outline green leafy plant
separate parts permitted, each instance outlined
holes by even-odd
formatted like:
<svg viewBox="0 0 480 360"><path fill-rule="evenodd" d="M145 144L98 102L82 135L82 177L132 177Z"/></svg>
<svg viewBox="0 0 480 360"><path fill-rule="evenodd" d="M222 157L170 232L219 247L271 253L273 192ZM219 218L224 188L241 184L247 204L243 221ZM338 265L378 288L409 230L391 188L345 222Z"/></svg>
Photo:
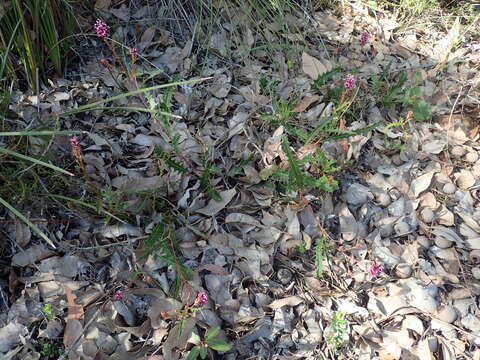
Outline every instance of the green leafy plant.
<svg viewBox="0 0 480 360"><path fill-rule="evenodd" d="M423 100L421 93L421 89L419 85L420 81L419 74L415 74L413 78L414 84L409 84L406 72L402 72L396 82L390 86L384 87L384 76L374 76L372 79L372 86L374 93L379 95L384 94L380 99L379 103L383 106L393 106L400 105L404 108L411 109L414 119L418 121L425 121L430 119L432 114L430 105Z"/></svg>
<svg viewBox="0 0 480 360"><path fill-rule="evenodd" d="M200 179L200 184L201 188L205 193L208 196L215 200L220 201L221 197L217 190L212 184L212 177L215 175L219 175L220 172L213 164L209 163L203 169Z"/></svg>
<svg viewBox="0 0 480 360"><path fill-rule="evenodd" d="M337 67L332 68L332 70L326 72L318 76L317 79L312 82L311 87L312 90L320 91L323 86L336 75L340 73L341 71L341 67L337 66Z"/></svg>
<svg viewBox="0 0 480 360"><path fill-rule="evenodd" d="M211 328L205 333L204 340L198 341L197 340L198 344L193 347L190 351L186 359L189 360L196 360L199 356L202 360L207 358L209 348L216 351L227 351L231 349L230 345L222 339L218 337L220 331L220 327L215 327Z"/></svg>
<svg viewBox="0 0 480 360"><path fill-rule="evenodd" d="M333 249L333 246L327 242L326 238L322 235L317 241L315 248L315 258L316 276L320 278L322 274L324 269L324 260L327 259L327 261L331 250Z"/></svg>
<svg viewBox="0 0 480 360"><path fill-rule="evenodd" d="M184 167L181 163L172 158L172 155L167 153L158 146L155 146L155 153L157 157L165 162L165 166L169 168L180 172L181 173L188 173L188 169Z"/></svg>
<svg viewBox="0 0 480 360"><path fill-rule="evenodd" d="M60 340L42 339L38 341L38 350L41 356L41 359L50 360L50 359L55 360L59 359L65 352L63 348L62 344Z"/></svg>
<svg viewBox="0 0 480 360"><path fill-rule="evenodd" d="M338 311L333 314L331 322L331 327L332 335L327 337L327 341L332 347L334 351L338 351L342 346L345 340L347 333L347 322L345 319L345 313Z"/></svg>
<svg viewBox="0 0 480 360"><path fill-rule="evenodd" d="M53 308L52 304L48 303L43 306L42 310L46 318L50 321L54 319L55 317L54 309Z"/></svg>
<svg viewBox="0 0 480 360"><path fill-rule="evenodd" d="M182 285L192 278L193 272L191 269L181 263L178 254L180 253L177 247L177 243L174 230L168 225L167 219L163 219L161 222L157 223L152 232L146 240L144 244L144 248L147 252L147 254L151 254L155 257L163 260L175 270L175 281L173 289L173 295L178 298Z"/></svg>
<svg viewBox="0 0 480 360"><path fill-rule="evenodd" d="M338 170L333 165L337 162L333 159L328 159L320 149L316 149L315 154L305 156L299 160L293 151L286 136L283 141L283 149L286 155L288 166L284 167L276 166L261 172L261 176L265 179L271 179L280 183L286 191L297 190L303 190L307 188L315 188L329 192L335 191L338 187L338 182L330 175Z"/></svg>
<svg viewBox="0 0 480 360"><path fill-rule="evenodd" d="M261 77L259 80L260 90L260 94L263 95L270 96L276 92L276 87L280 84L280 80L270 80L266 77Z"/></svg>

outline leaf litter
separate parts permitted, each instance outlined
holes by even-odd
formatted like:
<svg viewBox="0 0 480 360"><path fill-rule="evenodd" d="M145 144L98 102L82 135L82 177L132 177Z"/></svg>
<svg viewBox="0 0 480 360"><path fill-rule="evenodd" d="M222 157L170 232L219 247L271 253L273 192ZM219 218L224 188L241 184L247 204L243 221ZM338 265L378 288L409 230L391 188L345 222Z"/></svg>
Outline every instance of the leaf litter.
<svg viewBox="0 0 480 360"><path fill-rule="evenodd" d="M217 327L233 349L217 353L218 358L464 359L480 358L479 285L480 242L478 124L469 120L478 118L478 90L477 53L468 49L478 46L478 37L464 43L458 18L448 32L443 29L400 31L399 19L387 12L373 12L359 2L351 2L341 18L320 11L312 16L312 33L320 30L325 49L320 52L318 43L298 54L298 63L282 72L252 50L257 38L247 33L243 47L253 51L251 58L238 57L235 70L226 67L223 61L234 46L230 23L209 39L207 54L187 52L188 44L159 26L141 25L139 49L151 59L145 70L188 77L193 72L189 64L201 61L205 66L194 75L214 77L205 84L175 88L170 111L182 116L166 126L144 113L133 111L128 115L98 109L78 119L64 118L63 127L91 131L82 141L86 173L93 185L105 190L101 201L107 213L119 206L134 217L107 225L93 217L84 217L82 207L71 208L82 218L69 224L46 224L62 250L54 251L39 242L28 229L16 224L5 232L20 249L12 250L2 271L5 281L0 283L0 355L9 358L42 358L38 339L62 340L63 358L102 359L182 359L207 329ZM310 93L310 84L334 70L336 63L347 69L357 68L361 88L373 76L402 71L419 72L424 100L432 106L433 120L390 127L386 123L347 138L321 144L322 151L339 160L354 160L338 174L339 189L331 194L278 192L265 182L265 173L288 164L288 151L281 140L292 131L289 122L266 128L260 115L277 111L270 94L277 91L285 100L295 93L300 100L290 108L298 123L321 123L330 117L333 105L325 96ZM79 80L51 82L50 95L40 94L34 104L46 116L112 95L121 80L92 60ZM400 122L403 115L393 106L380 109L373 99L365 99L366 118L343 126L351 132L385 120ZM149 8L132 9L97 0L96 9L123 21L144 16ZM34 119L30 98L18 93L12 109L25 124ZM208 295L208 303L185 319L181 317L201 291ZM177 203L172 214L176 222L167 222L159 207ZM299 159L312 154L319 146L307 144L295 152ZM362 30L370 33L370 40L362 46L351 38ZM345 314L346 325L340 336L336 332L339 313ZM53 139L53 150L66 152L61 139ZM321 249L321 237L331 245L331 250ZM171 154L168 168L159 154ZM159 257L147 249L151 245L164 255ZM316 269L316 259L324 265L321 275ZM122 106L144 100L129 98ZM193 272L179 267L176 257ZM277 80L265 84L267 73ZM330 345L337 334L338 350ZM162 102L167 95L159 92L157 101ZM157 245L147 242L156 233ZM120 25L124 31L134 31L126 25ZM280 51L279 61L287 62Z"/></svg>

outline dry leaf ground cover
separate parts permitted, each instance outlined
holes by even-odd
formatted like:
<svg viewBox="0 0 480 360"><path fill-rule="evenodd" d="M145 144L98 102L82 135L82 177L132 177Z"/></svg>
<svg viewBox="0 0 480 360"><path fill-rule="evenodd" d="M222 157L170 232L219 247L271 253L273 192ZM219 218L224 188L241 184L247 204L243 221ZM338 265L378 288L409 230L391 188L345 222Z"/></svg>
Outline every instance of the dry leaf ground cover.
<svg viewBox="0 0 480 360"><path fill-rule="evenodd" d="M405 359L480 359L480 323L478 303L480 294L479 131L479 81L480 45L478 16L456 17L440 10L430 17L414 18L368 2L343 1L332 9L316 8L309 3L276 14L276 21L260 23L261 13L234 2L211 8L204 22L190 3L98 1L94 12L78 13L82 34L79 38L77 63L61 78L52 79L36 94L13 90L13 101L3 118L10 131L56 129L81 131L74 139L66 136L33 136L12 142L0 137L0 144L73 172L73 178L30 163L21 165L3 152L1 194L52 240L50 245L6 207L0 208L2 234L0 278L0 358L5 359Z"/></svg>

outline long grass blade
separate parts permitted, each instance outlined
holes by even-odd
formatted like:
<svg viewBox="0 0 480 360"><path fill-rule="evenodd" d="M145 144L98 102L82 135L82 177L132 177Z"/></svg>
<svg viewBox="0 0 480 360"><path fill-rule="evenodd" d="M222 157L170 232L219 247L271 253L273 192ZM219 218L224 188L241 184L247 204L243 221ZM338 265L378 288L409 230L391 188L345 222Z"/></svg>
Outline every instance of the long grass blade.
<svg viewBox="0 0 480 360"><path fill-rule="evenodd" d="M55 246L49 237L32 222L22 214L15 208L1 197L0 198L0 203L13 213L16 216L26 224L43 239L51 246L54 248L56 248Z"/></svg>
<svg viewBox="0 0 480 360"><path fill-rule="evenodd" d="M61 135L66 135L85 134L89 132L77 130L72 130L62 131L64 130L54 131L47 130L45 131L31 131L9 132L0 132L0 137L5 136L5 137L10 136L40 136Z"/></svg>
<svg viewBox="0 0 480 360"><path fill-rule="evenodd" d="M2 153L17 157L17 158L29 161L34 163L54 170L70 176L74 176L74 174L67 171L61 168L56 166L37 159L18 153L4 148L0 147L0 153Z"/></svg>
<svg viewBox="0 0 480 360"><path fill-rule="evenodd" d="M144 112L162 115L169 117L180 119L182 119L182 117L181 116L166 112L154 109L151 109L139 107L117 106L114 106L110 107L97 107L88 109L89 111L102 110L119 110Z"/></svg>
<svg viewBox="0 0 480 360"><path fill-rule="evenodd" d="M49 197L56 198L72 202L88 208L95 211L95 212L104 214L113 218L122 223L127 223L116 216L105 210L101 208L87 203L80 200L75 199L65 196L57 194L41 194L44 196Z"/></svg>
<svg viewBox="0 0 480 360"><path fill-rule="evenodd" d="M101 100L81 106L79 108L56 115L56 116L61 117L76 114L81 112L88 111L100 105L107 103L124 98L151 91L164 88L195 83L201 82L212 78L211 76L206 78L202 78L170 83L166 84L158 85L146 88L142 88Z"/></svg>

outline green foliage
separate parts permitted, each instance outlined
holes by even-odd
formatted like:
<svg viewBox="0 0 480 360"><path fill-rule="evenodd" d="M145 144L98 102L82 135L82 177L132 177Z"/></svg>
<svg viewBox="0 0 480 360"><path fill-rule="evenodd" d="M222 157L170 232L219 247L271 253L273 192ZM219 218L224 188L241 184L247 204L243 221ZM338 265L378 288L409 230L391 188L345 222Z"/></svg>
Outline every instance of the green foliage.
<svg viewBox="0 0 480 360"><path fill-rule="evenodd" d="M269 79L265 77L261 77L259 81L260 89L260 93L261 95L270 96L276 93L276 87L280 84L280 80L269 80Z"/></svg>
<svg viewBox="0 0 480 360"><path fill-rule="evenodd" d="M73 34L75 23L72 7L67 0L14 0L0 5L0 46L8 51L2 55L7 56L8 65L6 66L8 76L12 79L25 79L35 92L39 90L39 76L44 77L53 69L59 76L62 72L71 43L67 37ZM63 41L64 37L68 40Z"/></svg>
<svg viewBox="0 0 480 360"><path fill-rule="evenodd" d="M298 252L298 253L302 255L306 253L306 251L307 251L305 242L302 240L300 244L296 245L296 249Z"/></svg>
<svg viewBox="0 0 480 360"><path fill-rule="evenodd" d="M176 276L173 291L175 297L178 297L180 291L182 286L183 282L191 279L193 275L193 271L189 268L181 263L179 257L180 252L177 247L177 243L174 230L166 224L166 219L162 219L154 228L152 232L144 243L144 248L147 252L147 254L151 254L156 258L162 260L172 267L175 271Z"/></svg>
<svg viewBox="0 0 480 360"><path fill-rule="evenodd" d="M206 358L208 354L208 348L211 348L212 350L224 352L230 350L231 346L226 342L222 339L217 337L221 331L219 327L214 328L210 328L205 334L204 341L201 341L199 345L195 345L190 351L186 359L189 360L196 360L199 356L202 360Z"/></svg>
<svg viewBox="0 0 480 360"><path fill-rule="evenodd" d="M292 117L295 114L293 110L298 100L296 99L284 99L275 97L273 103L273 113L269 114L261 114L260 118L267 122L270 125L274 126L283 125L292 129L291 124L289 124L289 121Z"/></svg>
<svg viewBox="0 0 480 360"><path fill-rule="evenodd" d="M396 82L390 86L384 86L384 75L372 77L372 87L373 93L380 97L379 104L384 107L400 105L404 109L412 109L414 119L418 121L426 121L430 119L432 114L430 105L423 100L419 83L422 81L418 74L414 74L413 77L414 84L410 84L408 81L408 77L406 72L402 72Z"/></svg>
<svg viewBox="0 0 480 360"><path fill-rule="evenodd" d="M290 147L289 140L285 137L283 143L283 149L286 155L288 163L287 167L274 166L261 174L266 179L271 179L280 183L286 191L297 190L303 190L307 188L314 188L329 192L335 191L338 187L338 182L330 175L338 170L334 167L336 160L327 158L320 149L317 149L314 155L308 155L299 160ZM310 174L310 169L315 175Z"/></svg>
<svg viewBox="0 0 480 360"><path fill-rule="evenodd" d="M318 240L315 247L315 257L316 275L317 277L321 277L324 268L323 267L323 263L325 259L329 260L328 259L330 252L333 248L331 244L329 244L325 238L326 237L321 236Z"/></svg>
<svg viewBox="0 0 480 360"><path fill-rule="evenodd" d="M170 154L169 154L164 151L157 145L156 147L155 145L155 152L156 156L157 156L164 161L166 166L171 169L178 171L182 173L188 173L188 169L187 169L181 164L172 158Z"/></svg>
<svg viewBox="0 0 480 360"><path fill-rule="evenodd" d="M58 341L54 342L50 340L44 339L43 339L38 342L40 355L42 356L42 359L50 359L55 360L62 356L64 353L61 342Z"/></svg>
<svg viewBox="0 0 480 360"><path fill-rule="evenodd" d="M215 200L219 201L221 200L221 196L211 182L214 175L219 175L220 172L213 164L209 163L205 165L200 178L200 188L204 191L206 195Z"/></svg>
<svg viewBox="0 0 480 360"><path fill-rule="evenodd" d="M54 319L55 317L55 315L52 304L48 303L43 306L42 310L46 318L50 321Z"/></svg>
<svg viewBox="0 0 480 360"><path fill-rule="evenodd" d="M333 334L327 338L327 342L332 346L335 351L338 351L342 346L344 342L345 337L347 333L347 322L345 319L345 313L338 311L333 314L332 318L331 327Z"/></svg>
<svg viewBox="0 0 480 360"><path fill-rule="evenodd" d="M337 74L341 72L341 67L337 66L338 67L335 67L331 70L319 75L317 79L313 81L311 85L311 89L313 90L320 91L323 86Z"/></svg>

